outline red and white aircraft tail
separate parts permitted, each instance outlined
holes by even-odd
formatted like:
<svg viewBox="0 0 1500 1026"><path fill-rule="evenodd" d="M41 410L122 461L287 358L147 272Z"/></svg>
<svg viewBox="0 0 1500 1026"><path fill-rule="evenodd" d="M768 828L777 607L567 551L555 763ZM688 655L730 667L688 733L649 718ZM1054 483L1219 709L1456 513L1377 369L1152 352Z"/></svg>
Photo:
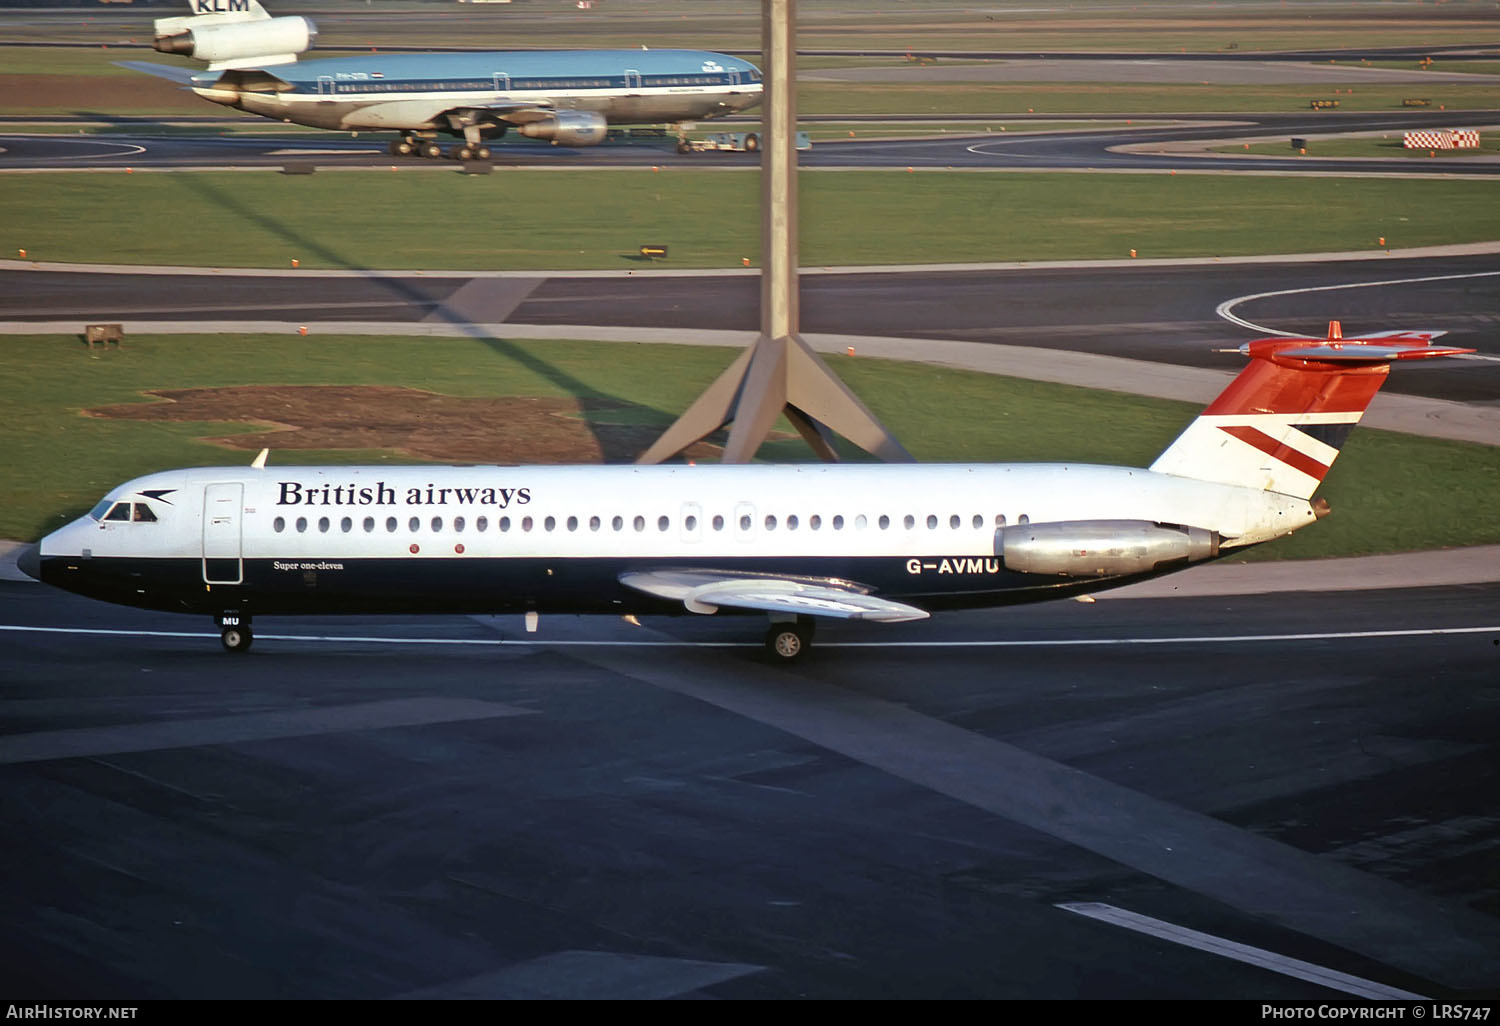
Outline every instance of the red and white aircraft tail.
<svg viewBox="0 0 1500 1026"><path fill-rule="evenodd" d="M1332 321L1326 339L1286 337L1257 339L1239 347L1252 361L1227 388L1152 464L1151 471L1210 482L1251 487L1304 499L1310 498L1332 465L1348 435L1386 379L1392 361L1458 355L1474 350L1432 345L1442 331L1393 331L1345 339L1338 321Z"/></svg>

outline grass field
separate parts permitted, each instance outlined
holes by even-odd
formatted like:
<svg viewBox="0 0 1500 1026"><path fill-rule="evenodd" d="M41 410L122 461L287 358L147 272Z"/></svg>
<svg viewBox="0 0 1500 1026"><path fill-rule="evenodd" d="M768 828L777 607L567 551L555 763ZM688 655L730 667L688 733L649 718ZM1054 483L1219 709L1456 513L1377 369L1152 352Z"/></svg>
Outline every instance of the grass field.
<svg viewBox="0 0 1500 1026"><path fill-rule="evenodd" d="M857 89L832 84L798 83L798 112L805 114L905 114L910 115L1035 113L1064 115L1090 113L1231 113L1308 111L1312 99L1338 98L1341 111L1403 111L1403 99L1413 96L1413 87L1404 85L1363 85L1344 87L1321 83L1315 86L1293 83L1275 86L1083 82L1077 83L966 84L945 83L923 85L862 82ZM1432 110L1492 110L1500 106L1500 83L1478 86L1468 84L1427 86L1420 90L1421 97L1432 99Z"/></svg>
<svg viewBox="0 0 1500 1026"><path fill-rule="evenodd" d="M501 269L634 269L642 242L669 244L672 267L740 267L744 258L759 260L759 179L754 170L502 171L485 177L423 168L287 176L270 170L240 173L35 174L7 177L0 193L0 254L38 260L180 265L289 267L295 257L304 268ZM800 186L801 263L803 267L1129 257L1209 256L1371 249L1382 236L1392 248L1500 239L1500 181L1351 179L1170 174L1110 175L1102 187L1070 174L1005 174L803 171ZM434 211L462 212L434 220Z"/></svg>
<svg viewBox="0 0 1500 1026"><path fill-rule="evenodd" d="M806 48L873 49L1114 50L1219 51L1487 43L1496 39L1490 0L1450 0L1434 4L1353 2L1349 0L1288 0L1275 4L1126 4L1108 0L1070 0L1068 4L961 6L946 0L904 0L900 3L871 3L858 0L804 0L798 5L799 41ZM708 0L614 0L583 12L568 5L517 5L493 8L381 0L376 11L367 3L321 0L314 8L286 0L271 13L313 13L319 25L321 43L332 48L395 43L440 46L461 38L466 45L502 47L619 46L683 46L719 49L758 47L760 40L759 5ZM51 23L30 20L0 29L5 39L52 40L63 38L113 43L150 37L150 19L163 13L158 7L69 13Z"/></svg>
<svg viewBox="0 0 1500 1026"><path fill-rule="evenodd" d="M938 83L862 82L856 87L812 81L799 82L798 110L807 115L868 114L927 114L1104 113L1251 112L1307 110L1311 99L1332 97L1336 88L1341 110L1401 110L1402 100L1417 93L1432 100L1432 109L1471 110L1500 108L1500 77L1492 84L1365 84L1356 64L1345 83L1298 83L1299 64L1286 64L1286 83L1278 86L1096 82L1003 84L959 81ZM4 50L0 73L0 114L132 114L234 113L195 97L174 83L116 66L118 60L148 61L179 68L199 65L135 49L51 48ZM902 58L805 58L799 61L799 71L812 72L828 67L891 67L908 65ZM942 59L942 66L979 67L983 62ZM360 51L337 51L320 46L317 56L338 56Z"/></svg>
<svg viewBox="0 0 1500 1026"><path fill-rule="evenodd" d="M8 415L0 428L0 446L7 454L0 537L31 539L87 509L109 488L135 475L172 466L248 464L252 452L210 444L202 438L264 429L265 424L175 423L82 417L80 410L144 400L145 389L265 384L404 385L457 396L578 396L632 404L624 415L664 428L733 357L732 350L582 342L379 338L215 336L132 337L124 350L92 351L72 337L22 336L0 347L0 390ZM919 459L927 462L1063 461L1146 466L1198 411L1195 406L913 364L835 356L830 363ZM1360 429L1355 432L1322 490L1336 514L1295 536L1259 550L1260 558L1305 558L1500 542L1500 523L1491 513L1500 501L1500 465L1489 448ZM272 463L411 461L394 451L273 450ZM799 440L766 445L761 458L803 461L811 456ZM495 453L495 462L525 462L523 453Z"/></svg>

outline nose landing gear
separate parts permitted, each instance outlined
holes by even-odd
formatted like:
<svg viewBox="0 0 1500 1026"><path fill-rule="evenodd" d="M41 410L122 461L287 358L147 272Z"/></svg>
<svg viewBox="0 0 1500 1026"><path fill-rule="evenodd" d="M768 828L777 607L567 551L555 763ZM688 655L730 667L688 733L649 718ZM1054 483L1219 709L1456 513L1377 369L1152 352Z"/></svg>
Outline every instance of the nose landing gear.
<svg viewBox="0 0 1500 1026"><path fill-rule="evenodd" d="M221 632L221 642L226 651L241 653L248 651L253 641L250 615L238 611L229 611L215 616L215 622Z"/></svg>

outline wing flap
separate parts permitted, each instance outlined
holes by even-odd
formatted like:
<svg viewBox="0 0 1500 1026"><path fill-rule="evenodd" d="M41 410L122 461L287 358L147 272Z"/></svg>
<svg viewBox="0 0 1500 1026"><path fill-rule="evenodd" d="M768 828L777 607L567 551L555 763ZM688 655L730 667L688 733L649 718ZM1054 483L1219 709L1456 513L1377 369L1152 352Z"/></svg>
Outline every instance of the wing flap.
<svg viewBox="0 0 1500 1026"><path fill-rule="evenodd" d="M703 570L670 570L662 571L631 571L618 578L627 587L661 598L682 601L687 611L712 615L722 607L881 622L901 622L928 618L927 610L875 596L857 584L826 578L802 578L736 574Z"/></svg>

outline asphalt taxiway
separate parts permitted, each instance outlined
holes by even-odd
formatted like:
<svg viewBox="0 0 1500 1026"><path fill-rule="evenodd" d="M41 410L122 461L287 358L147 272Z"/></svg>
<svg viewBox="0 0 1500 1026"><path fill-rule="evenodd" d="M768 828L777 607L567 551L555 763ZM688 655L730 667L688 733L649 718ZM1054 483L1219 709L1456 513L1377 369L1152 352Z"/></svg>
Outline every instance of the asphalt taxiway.
<svg viewBox="0 0 1500 1026"><path fill-rule="evenodd" d="M0 991L30 999L483 997L1409 999L1500 996L1500 899L1494 886L1500 776L1500 553L1490 549L1334 565L1205 567L1096 601L955 614L892 628L823 624L810 657L791 669L765 663L755 618L548 618L529 636L517 617L265 619L248 655L222 653L211 623L96 604L0 574L0 763L8 843L0 849ZM1441 328L1488 359L1401 374L1392 382L1419 430L1452 415L1475 440L1495 442L1497 256L1475 251L1287 260L907 269L804 269L803 327L827 348L950 362L1195 397L1239 364L1210 350L1265 331L1319 331L1335 315L1350 329ZM755 328L756 279L742 274L435 275L389 271L325 274L10 265L0 268L0 319L8 332L77 332L89 320L124 321L129 332L213 329L703 339L726 345ZM919 159L1027 166L1184 159L1113 152L1123 132L1102 131L1076 149L1045 140L940 140ZM186 145L203 160L376 162L365 141L340 140L330 157L287 154L295 139ZM136 163L142 156L71 141L25 159ZM859 151L900 167L919 151L884 142ZM167 167L179 141L148 142ZM1267 130L1308 131L1306 116Z"/></svg>
<svg viewBox="0 0 1500 1026"><path fill-rule="evenodd" d="M832 626L794 670L764 665L750 620L690 617L629 625L603 618L544 618L538 635L487 617L268 621L247 657L222 653L208 623L97 605L31 584L0 582L0 626L6 652L0 763L7 800L0 989L29 998L274 997L1144 997L1332 1000L1494 995L1500 982L1492 853L1500 834L1490 799L1498 783L1500 586L1072 603L950 616L889 631Z"/></svg>
<svg viewBox="0 0 1500 1026"><path fill-rule="evenodd" d="M1337 158L1312 156L1293 160L1256 154L1209 154L1188 149L1221 139L1271 141L1330 134L1396 134L1415 129L1487 128L1495 124L1495 111L1309 112L1258 114L1153 113L1148 115L1071 113L944 116L950 135L822 142L799 154L798 165L811 170L861 168L952 168L958 170L1080 170L1157 171L1199 168L1221 171L1292 173L1492 176L1500 172L1500 161L1488 154L1447 156L1438 164L1400 157ZM180 170L301 166L329 170L396 166L453 171L455 162L391 157L386 149L391 133L169 134L138 118L104 119L117 127L109 135L4 134L5 125L32 126L40 119L0 119L0 171L127 168ZM588 148L561 147L535 141L506 138L494 146L494 167L757 167L760 158L754 153L676 153L673 138L622 140ZM1009 124L1098 122L1096 131L965 132L963 125L1000 122ZM800 118L805 124L914 121L899 114ZM99 118L51 118L47 122L84 129L99 127ZM729 118L700 125L702 129L733 129L746 118ZM256 118L234 122L182 119L202 126L256 123Z"/></svg>
<svg viewBox="0 0 1500 1026"><path fill-rule="evenodd" d="M1209 260L1142 260L877 268L803 268L800 290L803 332L823 349L938 362L1194 401L1209 400L1243 359L1228 350L1249 338L1274 333L1324 333L1333 318L1350 334L1398 327L1447 331L1444 342L1479 349L1477 358L1412 368L1393 379L1371 415L1405 395L1437 401L1430 416L1478 418L1467 439L1490 443L1500 435L1500 247L1483 245L1425 250ZM79 333L88 322L120 322L130 334L199 331L343 333L623 339L742 346L758 324L758 271L486 272L255 270L68 265L0 260L0 333ZM320 252L318 239L301 239L303 252Z"/></svg>

